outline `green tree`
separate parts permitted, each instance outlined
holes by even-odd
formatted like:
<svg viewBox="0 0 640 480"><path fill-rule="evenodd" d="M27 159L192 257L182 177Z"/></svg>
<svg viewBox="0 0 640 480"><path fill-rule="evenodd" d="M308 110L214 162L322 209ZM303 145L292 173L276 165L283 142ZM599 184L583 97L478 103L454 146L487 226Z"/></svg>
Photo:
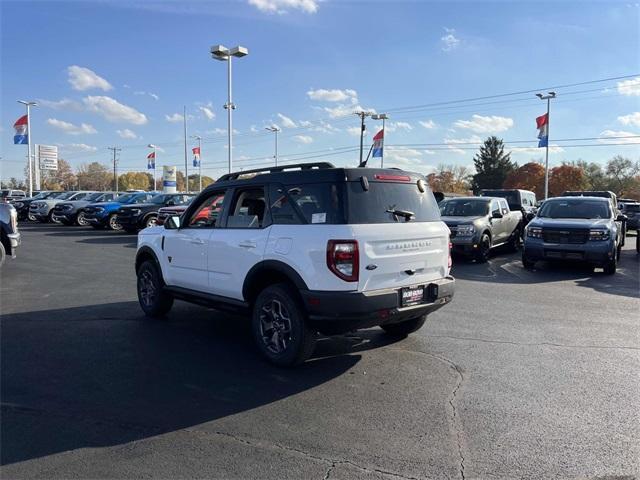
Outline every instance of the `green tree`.
<svg viewBox="0 0 640 480"><path fill-rule="evenodd" d="M502 188L508 174L512 172L517 166L510 160L510 153L505 153L503 141L492 135L486 139L480 149L479 153L475 155L473 160L477 174L473 175L472 186L473 190L477 193L480 189L495 188Z"/></svg>
<svg viewBox="0 0 640 480"><path fill-rule="evenodd" d="M199 174L193 174L189 176L189 191L194 192L200 191L199 190L200 185L199 180ZM210 184L214 182L214 179L203 174L202 179L202 187L203 189Z"/></svg>
<svg viewBox="0 0 640 480"><path fill-rule="evenodd" d="M85 190L107 190L112 187L112 181L113 179L111 170L104 165L97 162L93 162L89 164L83 164L78 168L77 175L78 188Z"/></svg>
<svg viewBox="0 0 640 480"><path fill-rule="evenodd" d="M58 162L58 170L41 170L41 187L45 190L71 190L77 187L77 178L70 164L65 160L59 157Z"/></svg>
<svg viewBox="0 0 640 480"><path fill-rule="evenodd" d="M618 195L622 195L634 185L634 179L640 172L640 162L634 162L630 159L617 155L608 161L606 167L606 173L610 181L611 189Z"/></svg>
<svg viewBox="0 0 640 480"><path fill-rule="evenodd" d="M118 176L118 188L120 191L133 190L149 190L153 181L152 175L146 172L128 172Z"/></svg>
<svg viewBox="0 0 640 480"><path fill-rule="evenodd" d="M578 160L575 165L583 170L587 190L609 190L609 182L600 164L593 162L587 162L582 160Z"/></svg>

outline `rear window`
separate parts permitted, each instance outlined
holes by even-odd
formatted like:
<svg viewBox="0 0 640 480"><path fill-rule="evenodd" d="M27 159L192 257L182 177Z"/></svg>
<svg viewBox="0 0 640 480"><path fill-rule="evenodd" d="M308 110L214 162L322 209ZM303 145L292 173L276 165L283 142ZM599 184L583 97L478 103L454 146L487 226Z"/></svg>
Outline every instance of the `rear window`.
<svg viewBox="0 0 640 480"><path fill-rule="evenodd" d="M482 191L482 196L493 197L505 198L511 210L518 210L521 206L521 202L519 192L511 191L512 192L499 191L487 190Z"/></svg>
<svg viewBox="0 0 640 480"><path fill-rule="evenodd" d="M411 219L412 222L431 222L440 220L440 213L436 200L429 189L425 189L425 192L420 192L416 183L392 183L370 182L368 191L364 190L360 182L347 182L347 198L348 224L372 224L404 222L404 218L389 212L393 210L402 210L414 213Z"/></svg>
<svg viewBox="0 0 640 480"><path fill-rule="evenodd" d="M627 204L624 209L625 211L630 212L640 212L640 204Z"/></svg>

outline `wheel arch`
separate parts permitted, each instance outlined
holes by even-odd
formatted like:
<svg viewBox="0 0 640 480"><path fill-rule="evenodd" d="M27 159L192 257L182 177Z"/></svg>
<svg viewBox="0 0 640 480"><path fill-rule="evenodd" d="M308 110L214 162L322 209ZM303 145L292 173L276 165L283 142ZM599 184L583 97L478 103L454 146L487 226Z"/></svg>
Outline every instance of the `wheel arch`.
<svg viewBox="0 0 640 480"><path fill-rule="evenodd" d="M145 261L150 260L154 262L162 275L162 271L160 262L156 254L153 249L147 246L142 246L138 251L136 255L135 264L135 270L137 273L140 267Z"/></svg>
<svg viewBox="0 0 640 480"><path fill-rule="evenodd" d="M262 290L269 285L279 283L287 283L295 287L297 294L299 290L307 290L308 288L301 276L290 266L278 260L266 260L258 263L250 269L245 278L242 289L242 293L244 300L251 304Z"/></svg>

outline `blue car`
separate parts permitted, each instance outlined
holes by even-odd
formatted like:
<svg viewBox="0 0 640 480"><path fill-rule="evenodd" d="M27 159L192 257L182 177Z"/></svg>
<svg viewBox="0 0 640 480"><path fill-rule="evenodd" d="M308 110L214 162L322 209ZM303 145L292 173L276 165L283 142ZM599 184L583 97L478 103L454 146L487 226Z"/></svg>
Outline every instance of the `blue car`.
<svg viewBox="0 0 640 480"><path fill-rule="evenodd" d="M128 193L121 195L111 202L100 202L91 204L85 207L85 213L84 217L88 224L97 229L101 229L108 228L112 230L121 230L122 226L117 222L117 212L120 207L124 205L142 204L147 202L157 194L155 193L141 192L143 193Z"/></svg>
<svg viewBox="0 0 640 480"><path fill-rule="evenodd" d="M598 197L558 197L546 200L535 217L526 227L522 255L522 261L525 268L533 268L536 261L543 260L547 261L562 260L576 261L603 268L606 274L615 274L622 244L622 222L624 217L615 212L609 199Z"/></svg>

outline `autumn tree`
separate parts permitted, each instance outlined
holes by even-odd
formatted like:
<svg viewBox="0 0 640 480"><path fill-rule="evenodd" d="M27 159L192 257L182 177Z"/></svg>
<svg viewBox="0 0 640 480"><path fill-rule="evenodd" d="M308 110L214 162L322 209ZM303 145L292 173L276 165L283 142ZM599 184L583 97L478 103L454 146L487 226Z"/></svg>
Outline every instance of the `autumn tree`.
<svg viewBox="0 0 640 480"><path fill-rule="evenodd" d="M451 193L458 193L462 194L467 193L470 189L470 184L469 182L471 175L468 167L451 165L439 165L434 173L427 175L427 180L431 189L435 191Z"/></svg>
<svg viewBox="0 0 640 480"><path fill-rule="evenodd" d="M586 184L586 180L583 170L577 166L569 164L564 164L560 166L552 168L549 173L549 196L559 196L565 191L585 190Z"/></svg>
<svg viewBox="0 0 640 480"><path fill-rule="evenodd" d="M11 177L8 181L4 181L0 182L0 188L7 189L27 190L27 186L24 180L19 180L15 177Z"/></svg>
<svg viewBox="0 0 640 480"><path fill-rule="evenodd" d="M508 174L516 168L510 157L510 153L505 153L503 141L492 135L486 139L480 149L473 159L477 174L473 175L472 186L475 193L482 189L497 188L501 188L505 181Z"/></svg>
<svg viewBox="0 0 640 480"><path fill-rule="evenodd" d="M617 195L622 195L633 186L635 177L640 173L640 162L634 162L630 159L617 155L608 161L606 167L606 174L610 181L610 187Z"/></svg>
<svg viewBox="0 0 640 480"><path fill-rule="evenodd" d="M517 168L508 174L503 185L504 188L529 190L535 193L537 198L544 198L544 187L545 169L540 163L534 162L529 162Z"/></svg>
<svg viewBox="0 0 640 480"><path fill-rule="evenodd" d="M58 162L58 170L41 170L41 187L45 190L73 190L77 185L77 178L70 164L65 160L59 157Z"/></svg>
<svg viewBox="0 0 640 480"><path fill-rule="evenodd" d="M97 162L93 162L89 164L83 164L78 168L77 175L78 188L86 190L91 190L102 191L111 188L113 178L112 177L112 173L109 168Z"/></svg>
<svg viewBox="0 0 640 480"><path fill-rule="evenodd" d="M149 190L153 181L152 175L146 172L128 172L118 176L118 189L122 191L131 190Z"/></svg>

